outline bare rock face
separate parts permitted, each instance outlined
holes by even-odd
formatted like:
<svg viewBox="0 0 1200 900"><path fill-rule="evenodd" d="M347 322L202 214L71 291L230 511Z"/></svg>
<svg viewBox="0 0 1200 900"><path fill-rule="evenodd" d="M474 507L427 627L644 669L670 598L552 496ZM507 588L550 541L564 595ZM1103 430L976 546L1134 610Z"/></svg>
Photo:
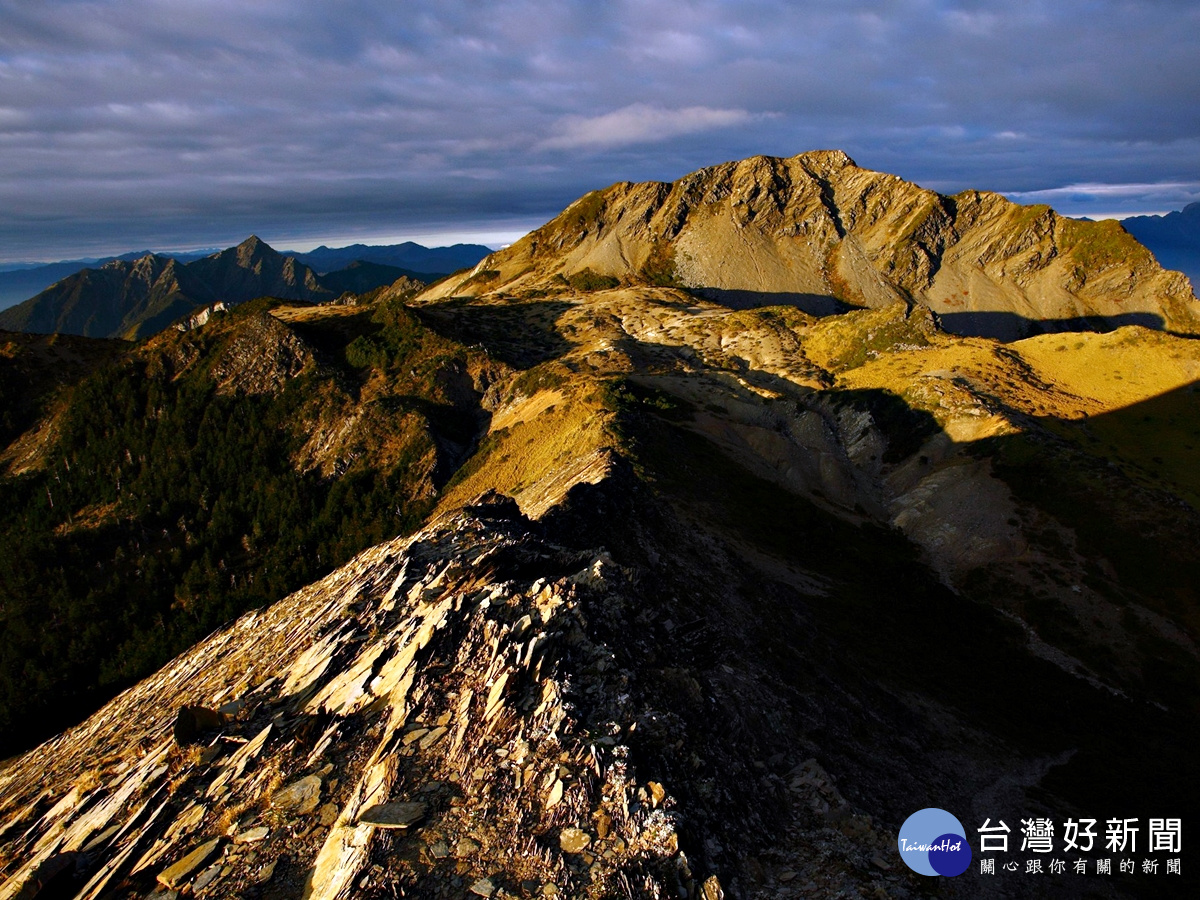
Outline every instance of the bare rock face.
<svg viewBox="0 0 1200 900"><path fill-rule="evenodd" d="M211 374L219 393L236 393L252 395L277 393L288 379L295 377L315 364L313 352L297 334L266 311L254 315L236 329L224 351L213 367Z"/></svg>
<svg viewBox="0 0 1200 900"><path fill-rule="evenodd" d="M786 159L761 156L702 169L673 183L620 183L584 196L549 223L481 262L469 276L435 286L426 297L561 290L582 284L675 284L736 308L787 303L821 316L851 306L882 307L903 299L920 301L938 314L949 331L1011 339L1031 333L1135 324L1192 333L1200 330L1200 308L1184 275L1162 269L1151 254L1115 222L1085 222L1060 217L1048 207L1022 207L994 193L971 191L946 197L890 175L860 168L842 151L817 151Z"/></svg>

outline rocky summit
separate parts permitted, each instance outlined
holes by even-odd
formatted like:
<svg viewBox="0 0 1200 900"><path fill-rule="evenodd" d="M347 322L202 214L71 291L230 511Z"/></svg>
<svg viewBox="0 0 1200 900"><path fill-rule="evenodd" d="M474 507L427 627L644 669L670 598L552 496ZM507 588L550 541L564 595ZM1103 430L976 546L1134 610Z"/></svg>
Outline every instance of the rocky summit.
<svg viewBox="0 0 1200 900"><path fill-rule="evenodd" d="M1200 724L1200 475L1200 348L1193 337L1129 323L1105 332L1046 333L1006 342L953 332L915 287L946 276L903 247L871 304L807 310L793 292L772 306L731 275L724 288L682 287L681 242L701 209L676 186L610 188L612 194L659 197L641 210L683 210L672 269L636 255L632 236L663 224L602 205L580 244L576 207L468 275L415 293L404 285L335 306L256 300L131 347L105 344L15 419L0 481L4 606L0 685L12 756L0 769L0 898L538 898L1043 897L1053 875L926 877L908 869L896 849L900 826L914 811L937 806L959 817L974 848L984 821L1006 821L1017 860L1023 819L1184 818L1199 802L1192 738ZM833 153L707 169L704 183L790 174L794 208L818 175L836 191L882 178ZM1189 881L1164 874L1094 874L1056 877L1055 897L1191 896ZM749 207L741 228L766 273L778 264L760 221L777 214L728 194L718 209ZM840 201L830 247L850 255L871 228ZM80 713L49 741L19 739L63 697ZM13 363L33 373L45 342L11 340ZM969 234L961 196L941 266ZM848 302L822 290L836 269L812 270L811 296ZM1064 270L1054 261L1027 271L1029 286ZM1099 293L1105 268L1083 268L1081 279ZM1168 286L1174 277L1148 263L1137 272ZM627 269L600 264L612 247L624 251ZM1045 234L1058 241L1069 226L1051 215Z"/></svg>
<svg viewBox="0 0 1200 900"><path fill-rule="evenodd" d="M702 169L671 183L620 183L582 197L547 225L481 262L466 280L453 280L440 288L443 296L552 289L559 283L604 279L617 283L675 284L723 303L745 307L789 303L816 315L851 307L880 307L903 299L919 301L936 313L950 332L1010 339L1040 332L1094 329L1130 324L1194 333L1200 330L1200 307L1184 274L1163 270L1153 256L1115 221L1089 222L1063 218L1046 206L1019 206L994 193L970 191L946 197L893 176L860 168L842 151L819 151L784 159L761 156Z"/></svg>

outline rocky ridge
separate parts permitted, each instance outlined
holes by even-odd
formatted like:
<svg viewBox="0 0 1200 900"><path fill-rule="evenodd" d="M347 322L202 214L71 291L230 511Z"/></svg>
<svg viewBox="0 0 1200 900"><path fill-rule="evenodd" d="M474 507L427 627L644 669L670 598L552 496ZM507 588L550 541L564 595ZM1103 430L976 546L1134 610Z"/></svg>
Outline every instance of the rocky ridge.
<svg viewBox="0 0 1200 900"><path fill-rule="evenodd" d="M646 706L626 649L599 642L593 620L618 628L636 613L634 577L605 554L576 553L547 542L511 502L493 496L409 539L378 546L320 583L223 630L77 728L18 761L0 775L5 900L39 877L84 899L139 885L160 897L185 888L199 896L384 896L401 885L410 896L674 896L685 890L721 897L720 879L694 871L680 845L673 785L640 778L627 741L637 729L669 739L674 714ZM815 760L799 760L789 789L810 816L838 825L824 840L842 852L867 853L882 884L886 842L849 806ZM194 743L181 741L176 712L192 703L214 708L214 725ZM798 875L779 867L780 884ZM64 796L54 785L75 784ZM846 871L849 881L872 880Z"/></svg>

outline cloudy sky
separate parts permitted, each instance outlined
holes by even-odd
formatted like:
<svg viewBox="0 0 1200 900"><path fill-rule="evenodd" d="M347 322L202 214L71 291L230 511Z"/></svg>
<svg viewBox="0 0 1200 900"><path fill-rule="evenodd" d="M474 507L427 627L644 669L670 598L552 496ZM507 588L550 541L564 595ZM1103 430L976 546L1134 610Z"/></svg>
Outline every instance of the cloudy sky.
<svg viewBox="0 0 1200 900"><path fill-rule="evenodd" d="M858 162L949 193L969 187L999 190L1022 202L1048 202L1066 214L1095 216L1173 210L1200 198L1200 4L1193 0L743 0L600 2L328 0L0 0L0 260L53 259L127 250L227 246L254 231L279 248L412 238L434 244L463 239L499 244L543 222L582 192L620 180L672 179L701 166L756 154L789 155L815 148L843 148Z"/></svg>

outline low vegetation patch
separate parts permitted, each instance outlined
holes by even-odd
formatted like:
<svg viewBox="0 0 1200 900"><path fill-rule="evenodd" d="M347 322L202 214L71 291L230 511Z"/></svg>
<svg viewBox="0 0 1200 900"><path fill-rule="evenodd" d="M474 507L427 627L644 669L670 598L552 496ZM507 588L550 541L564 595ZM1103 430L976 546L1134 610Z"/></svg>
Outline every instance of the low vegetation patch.
<svg viewBox="0 0 1200 900"><path fill-rule="evenodd" d="M612 289L620 286L620 280L614 276L610 275L598 274L589 268L585 268L567 277L567 282L572 289L582 292L587 292Z"/></svg>

